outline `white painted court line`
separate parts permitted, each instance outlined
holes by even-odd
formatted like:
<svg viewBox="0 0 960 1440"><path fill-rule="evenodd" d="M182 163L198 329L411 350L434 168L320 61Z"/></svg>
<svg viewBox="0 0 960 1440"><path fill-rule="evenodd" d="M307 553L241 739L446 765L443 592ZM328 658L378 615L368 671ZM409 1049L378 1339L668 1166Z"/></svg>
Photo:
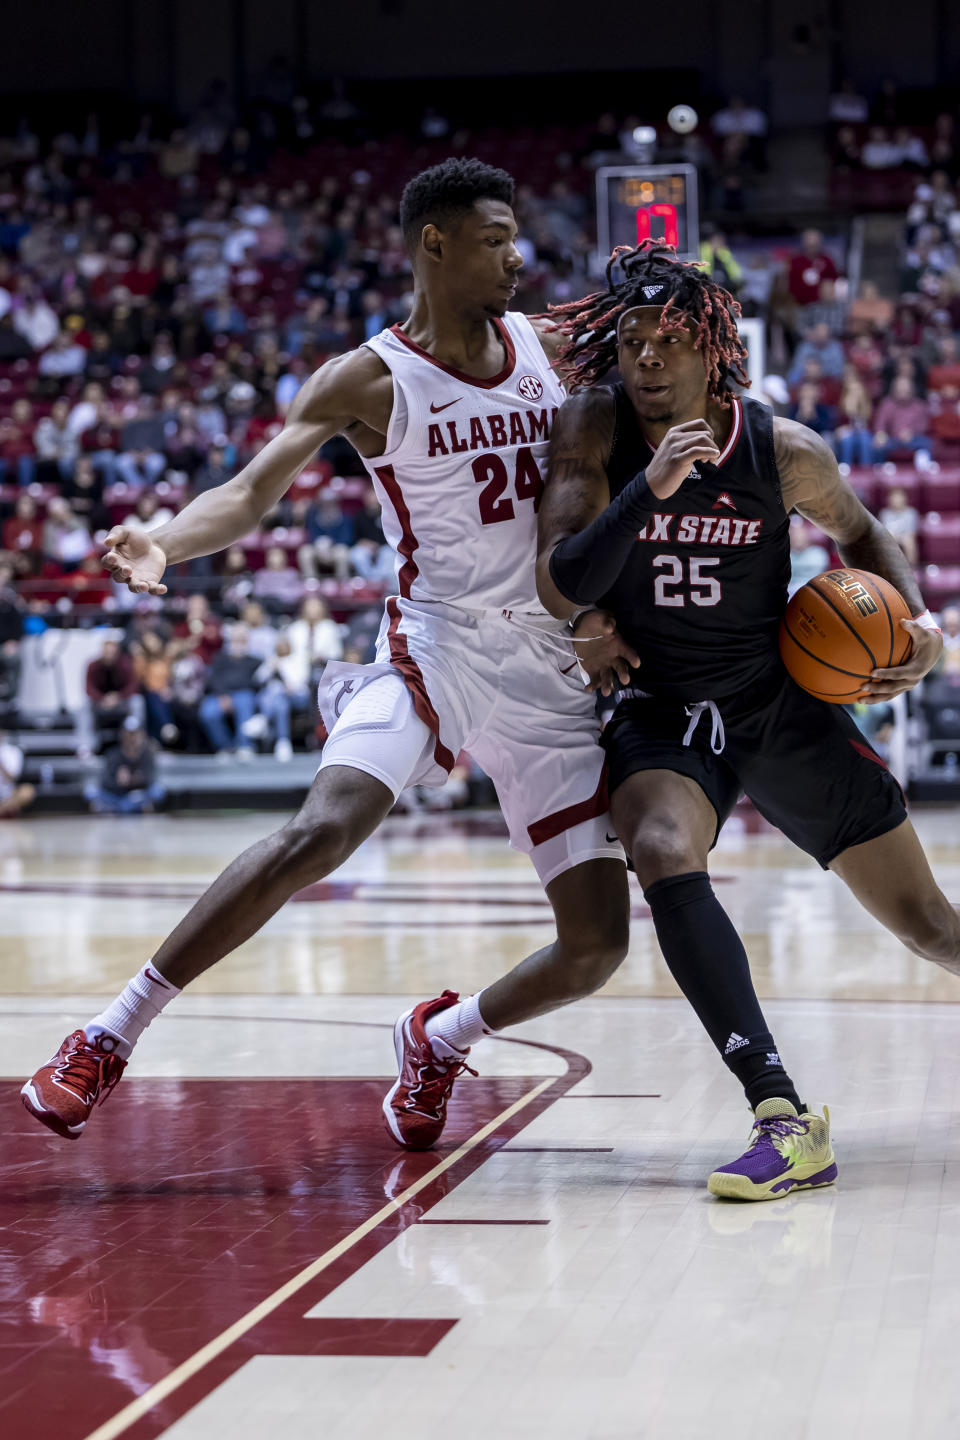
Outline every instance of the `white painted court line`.
<svg viewBox="0 0 960 1440"><path fill-rule="evenodd" d="M515 1102L416 1182L224 1331L182 1363L168 1375L87 1436L84 1440L113 1440L140 1419L327 1268L412 1198L556 1082L557 1077L548 1077Z"/></svg>

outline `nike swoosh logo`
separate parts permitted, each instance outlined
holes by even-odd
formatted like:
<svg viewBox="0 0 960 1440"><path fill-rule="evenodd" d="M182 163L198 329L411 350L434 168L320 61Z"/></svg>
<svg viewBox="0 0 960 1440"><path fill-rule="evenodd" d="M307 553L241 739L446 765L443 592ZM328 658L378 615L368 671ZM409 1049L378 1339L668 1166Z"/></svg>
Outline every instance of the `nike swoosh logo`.
<svg viewBox="0 0 960 1440"><path fill-rule="evenodd" d="M459 403L459 396L458 398L442 405L438 406L433 403L430 404L430 412L436 414L457 403Z"/></svg>
<svg viewBox="0 0 960 1440"><path fill-rule="evenodd" d="M616 835L605 834L605 838L608 843L619 843L619 837Z"/></svg>
<svg viewBox="0 0 960 1440"><path fill-rule="evenodd" d="M575 660L572 664L565 668L561 667L557 667L562 675L565 675L569 673L574 669L578 662Z"/></svg>

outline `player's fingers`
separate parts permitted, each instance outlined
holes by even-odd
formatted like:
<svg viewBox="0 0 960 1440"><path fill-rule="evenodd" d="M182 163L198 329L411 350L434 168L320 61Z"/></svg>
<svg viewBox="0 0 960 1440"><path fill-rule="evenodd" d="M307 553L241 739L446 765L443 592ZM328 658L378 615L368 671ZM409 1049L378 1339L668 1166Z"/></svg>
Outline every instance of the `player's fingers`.
<svg viewBox="0 0 960 1440"><path fill-rule="evenodd" d="M713 463L719 458L720 452L714 442L699 441L682 447L673 454L672 459L676 461L687 461L701 460Z"/></svg>
<svg viewBox="0 0 960 1440"><path fill-rule="evenodd" d="M897 667L877 669L871 672L871 681L878 682L892 682L902 684L912 677L913 682L922 676L920 670L907 663Z"/></svg>
<svg viewBox="0 0 960 1440"><path fill-rule="evenodd" d="M126 541L129 537L129 531L124 525L119 525L114 527L109 531L104 540L105 546L109 549L114 549Z"/></svg>
<svg viewBox="0 0 960 1440"><path fill-rule="evenodd" d="M638 668L640 665L640 658L633 648L621 640L621 656L631 668Z"/></svg>
<svg viewBox="0 0 960 1440"><path fill-rule="evenodd" d="M150 593L160 596L167 594L167 587L164 585L159 583L152 586L151 587Z"/></svg>

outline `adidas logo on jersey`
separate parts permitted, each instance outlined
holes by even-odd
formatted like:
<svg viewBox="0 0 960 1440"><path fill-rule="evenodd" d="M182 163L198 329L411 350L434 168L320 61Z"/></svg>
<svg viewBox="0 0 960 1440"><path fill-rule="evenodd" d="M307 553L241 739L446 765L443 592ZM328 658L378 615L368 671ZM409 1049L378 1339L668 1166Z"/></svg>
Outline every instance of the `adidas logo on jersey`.
<svg viewBox="0 0 960 1440"><path fill-rule="evenodd" d="M715 509L725 506L736 512L737 508L727 492L723 492L717 496L712 508Z"/></svg>
<svg viewBox="0 0 960 1440"><path fill-rule="evenodd" d="M695 464L691 468L687 479L698 479L702 478L701 473Z"/></svg>
<svg viewBox="0 0 960 1440"><path fill-rule="evenodd" d="M724 1055L729 1055L735 1051L748 1046L750 1042L736 1032L732 1032L729 1037L724 1051Z"/></svg>

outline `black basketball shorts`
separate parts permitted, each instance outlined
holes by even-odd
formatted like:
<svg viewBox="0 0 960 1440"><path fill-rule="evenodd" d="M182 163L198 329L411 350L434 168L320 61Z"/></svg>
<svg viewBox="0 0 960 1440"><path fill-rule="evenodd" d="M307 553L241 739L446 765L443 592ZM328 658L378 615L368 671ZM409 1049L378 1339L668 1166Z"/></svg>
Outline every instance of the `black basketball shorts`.
<svg viewBox="0 0 960 1440"><path fill-rule="evenodd" d="M660 768L684 775L698 783L717 813L717 835L743 791L766 819L825 868L846 849L878 837L901 824L907 815L902 789L843 708L813 698L783 673L762 691L759 702L717 704L725 731L723 752L716 754L711 749L711 715L707 711L685 745L691 718L683 702L654 697L621 699L601 738L608 757L610 794L635 772Z"/></svg>

